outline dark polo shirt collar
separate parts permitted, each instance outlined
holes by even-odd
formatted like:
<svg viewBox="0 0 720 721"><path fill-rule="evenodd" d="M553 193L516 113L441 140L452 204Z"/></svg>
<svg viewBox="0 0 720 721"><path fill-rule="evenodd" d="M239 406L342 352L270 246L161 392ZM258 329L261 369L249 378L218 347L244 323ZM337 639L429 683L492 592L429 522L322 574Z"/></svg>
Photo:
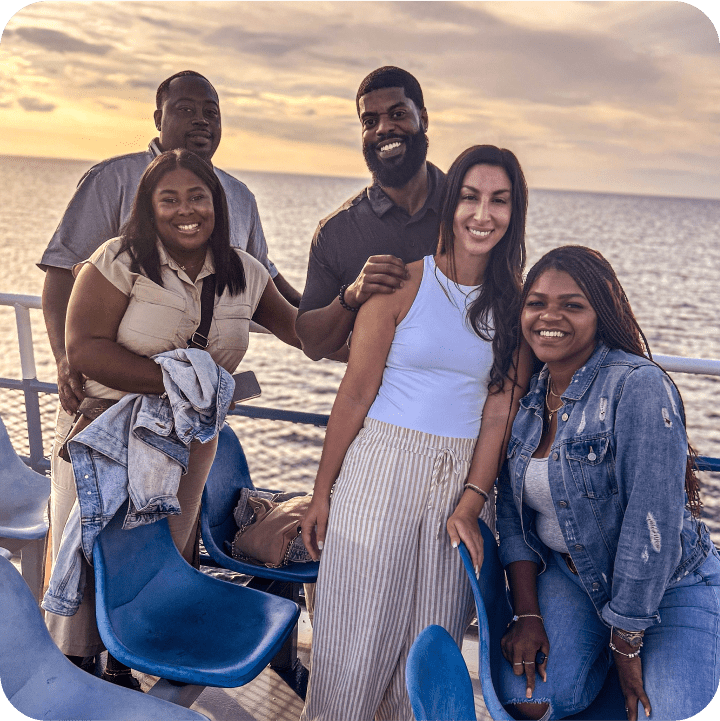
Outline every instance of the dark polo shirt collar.
<svg viewBox="0 0 720 721"><path fill-rule="evenodd" d="M428 181L428 195L423 206L413 217L420 218L429 210L433 210L437 214L439 211L441 192L441 171L431 163L427 161ZM367 195L369 203L374 213L380 218L393 209L408 215L406 211L395 204L392 200L382 189L377 182L367 188Z"/></svg>

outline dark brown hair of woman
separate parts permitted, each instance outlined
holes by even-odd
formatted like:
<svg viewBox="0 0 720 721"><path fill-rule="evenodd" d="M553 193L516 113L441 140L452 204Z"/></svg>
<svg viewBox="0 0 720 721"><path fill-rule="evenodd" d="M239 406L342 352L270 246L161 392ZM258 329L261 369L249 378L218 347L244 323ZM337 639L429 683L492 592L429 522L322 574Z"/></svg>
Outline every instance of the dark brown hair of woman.
<svg viewBox="0 0 720 721"><path fill-rule="evenodd" d="M532 287L541 274L550 269L565 272L573 279L584 293L597 316L597 338L611 349L617 349L642 357L646 356L661 369L676 388L681 402L683 422L685 422L685 411L679 389L666 371L653 360L647 340L634 315L627 297L611 265L598 251L582 246L569 245L554 249L545 254L530 270L524 284L521 304L522 308ZM688 458L686 467L685 484L690 510L694 517L699 517L702 506L698 481L695 450L688 443Z"/></svg>
<svg viewBox="0 0 720 721"><path fill-rule="evenodd" d="M453 224L463 182L468 171L478 164L503 167L511 183L511 214L509 226L503 237L491 251L480 293L468 308L468 318L475 332L484 340L492 340L493 364L490 373L490 392L498 392L508 374L516 347L523 271L526 259L525 240L525 226L528 198L527 184L518 160L511 151L490 145L476 145L462 152L449 169L441 202L438 253L447 255L449 268L454 275L455 268ZM488 329L494 326L494 334Z"/></svg>
<svg viewBox="0 0 720 721"><path fill-rule="evenodd" d="M141 273L162 287L160 259L157 249L152 202L153 193L164 176L171 171L181 168L192 172L208 187L212 196L215 220L214 227L209 239L209 247L212 251L215 270L217 296L221 296L227 287L231 295L237 295L243 292L246 286L245 274L242 262L236 251L231 247L227 201L221 184L211 166L197 155L183 148L167 151L157 156L145 170L138 186L130 216L120 230L122 241L118 255L126 251L131 257L131 272Z"/></svg>

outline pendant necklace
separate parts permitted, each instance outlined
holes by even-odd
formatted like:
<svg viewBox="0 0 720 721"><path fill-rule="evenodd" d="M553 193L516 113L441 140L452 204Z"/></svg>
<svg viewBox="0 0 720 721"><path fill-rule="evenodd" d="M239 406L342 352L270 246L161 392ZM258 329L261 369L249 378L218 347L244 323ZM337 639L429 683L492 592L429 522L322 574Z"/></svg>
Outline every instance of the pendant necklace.
<svg viewBox="0 0 720 721"><path fill-rule="evenodd" d="M563 407L564 403L561 399L560 404L556 409L552 409L549 402L549 395L551 392L553 396L560 398L560 396L551 390L552 382L552 378L548 376L548 382L546 390L545 406L548 412L548 426L550 426L554 414Z"/></svg>

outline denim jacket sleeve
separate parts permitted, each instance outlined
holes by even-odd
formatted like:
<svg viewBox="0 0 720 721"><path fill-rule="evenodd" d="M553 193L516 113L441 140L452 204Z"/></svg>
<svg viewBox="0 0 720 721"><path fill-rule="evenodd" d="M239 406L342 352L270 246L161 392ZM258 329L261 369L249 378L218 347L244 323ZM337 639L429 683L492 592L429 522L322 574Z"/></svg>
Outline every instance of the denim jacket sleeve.
<svg viewBox="0 0 720 721"><path fill-rule="evenodd" d="M615 559L611 598L601 612L606 623L630 630L642 630L660 621L658 608L669 581L681 556L681 536L685 499L684 484L687 450L687 440L681 403L677 391L666 375L654 365L642 365L628 373L617 401L614 433L616 441L615 468L621 504L624 510Z"/></svg>

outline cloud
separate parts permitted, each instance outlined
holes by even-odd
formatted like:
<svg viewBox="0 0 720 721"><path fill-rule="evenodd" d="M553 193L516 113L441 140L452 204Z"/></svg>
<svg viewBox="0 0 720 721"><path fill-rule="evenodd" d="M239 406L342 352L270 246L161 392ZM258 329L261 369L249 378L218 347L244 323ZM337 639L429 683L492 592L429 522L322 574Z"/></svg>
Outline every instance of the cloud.
<svg viewBox="0 0 720 721"><path fill-rule="evenodd" d="M106 55L113 47L109 44L99 44L89 43L74 37L64 32L45 28L21 27L16 30L16 34L26 41L39 46L47 50L61 53L72 52L86 53L96 55Z"/></svg>
<svg viewBox="0 0 720 721"><path fill-rule="evenodd" d="M193 27L187 24L174 22L168 19L167 16L162 18L156 18L145 15L138 15L137 19L153 26L168 30L186 32L193 32Z"/></svg>
<svg viewBox="0 0 720 721"><path fill-rule="evenodd" d="M212 32L206 36L205 41L211 44L232 48L241 53L247 53L259 55L269 58L285 55L293 51L299 50L315 43L314 39L304 36L266 32L252 32L238 26L226 26Z"/></svg>
<svg viewBox="0 0 720 721"><path fill-rule="evenodd" d="M651 53L641 50L644 45L590 29L549 29L520 26L492 15L480 7L459 6L443 7L444 3L397 3L397 12L422 25L419 29L410 22L402 23L416 37L415 42L432 61L426 70L434 78L450 77L450 84L474 90L477 97L512 98L558 106L586 105L599 99L636 103L641 99L649 102L668 101L676 90L673 76L668 77L663 63ZM426 22L436 20L440 23L433 32Z"/></svg>
<svg viewBox="0 0 720 721"><path fill-rule="evenodd" d="M52 112L57 107L54 103L48 102L44 102L37 98L31 97L18 97L18 102L23 109L27 112Z"/></svg>

